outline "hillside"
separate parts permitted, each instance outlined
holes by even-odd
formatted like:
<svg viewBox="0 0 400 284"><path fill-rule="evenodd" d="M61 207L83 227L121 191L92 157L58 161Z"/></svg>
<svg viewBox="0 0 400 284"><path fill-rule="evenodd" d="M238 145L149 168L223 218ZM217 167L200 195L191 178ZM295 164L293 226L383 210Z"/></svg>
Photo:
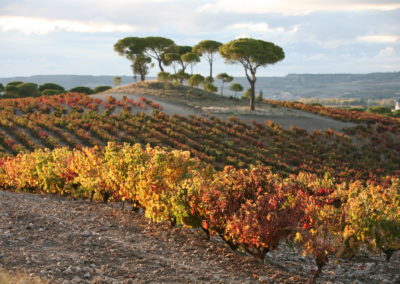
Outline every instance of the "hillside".
<svg viewBox="0 0 400 284"><path fill-rule="evenodd" d="M246 167L252 164L268 165L283 173L297 172L303 170L322 173L328 171L341 178L348 178L348 171L353 169L365 177L383 169L392 175L399 167L398 160L392 151L399 151L395 137L399 134L397 129L386 135L387 131L374 134L382 138L387 135L386 143L375 146L375 141L367 135L371 131L375 133L376 129L364 130L353 123L344 122L308 112L259 102L255 113L248 111L247 102L234 100L205 92L199 89L188 92L188 87L172 87L165 91L160 83L150 82L122 86L104 94L89 96L74 93L58 96L35 98L2 100L0 127L0 150L5 154L15 154L22 150L31 151L38 148L46 147L51 149L61 146L80 148L84 146L106 145L110 141L147 144L189 150L192 154L220 169L227 165ZM353 138L349 138L341 133L343 128L352 129ZM307 128L308 132L298 127Z"/></svg>
<svg viewBox="0 0 400 284"><path fill-rule="evenodd" d="M246 167L251 164L268 165L283 173L297 172L303 170L322 173L327 171L341 178L347 177L349 171L355 170L365 177L382 170L391 175L400 168L396 153L400 151L397 138L399 134L397 119L389 123L396 123L389 130L378 124L372 128L361 127L363 121L357 121L359 125L346 121L341 121L307 111L264 103L259 103L255 112L248 111L247 101L235 100L187 87L169 87L166 91L161 83L150 81L118 87L103 94L88 96L74 93L49 97L2 100L0 127L0 151L6 154L15 154L21 151L46 147L51 149L61 146L80 148L84 146L106 145L110 141L147 144L189 150L194 155L220 169L227 165ZM379 123L381 116L371 116ZM347 134L352 133L350 138L342 133L345 128ZM377 143L383 139L386 143Z"/></svg>
<svg viewBox="0 0 400 284"><path fill-rule="evenodd" d="M96 95L73 93L35 98L0 100L0 189L17 192L0 192L0 219L1 269L23 271L62 283L113 283L131 283L129 279L140 282L155 280L169 282L303 283L314 273L315 262L321 270L320 283L363 281L369 283L397 282L399 219L400 119L366 113L288 102L267 100L257 103L255 112L248 111L248 101L224 97L184 86L165 85L155 81L125 85ZM393 255L391 262L385 265L383 253L389 258ZM355 235L348 245L348 233ZM341 250L342 258L333 261Z"/></svg>
<svg viewBox="0 0 400 284"><path fill-rule="evenodd" d="M351 74L292 74L282 77L259 77L257 80L257 92L262 91L265 98L284 100L296 100L300 98L307 98L311 97L320 98L360 98L365 99L400 98L400 72L391 72L389 73ZM67 75L34 75L36 76L24 77L0 78L0 83L5 84L12 81L16 81L33 82L39 84L50 82L56 83L61 85L68 89L77 86L82 86L93 87L101 85L113 85L113 76ZM249 86L245 77L236 77L233 81L243 85L245 89ZM122 76L122 84L126 84L134 82L132 76ZM235 95L225 87L224 93L228 95ZM220 81L216 80L216 85L220 88Z"/></svg>

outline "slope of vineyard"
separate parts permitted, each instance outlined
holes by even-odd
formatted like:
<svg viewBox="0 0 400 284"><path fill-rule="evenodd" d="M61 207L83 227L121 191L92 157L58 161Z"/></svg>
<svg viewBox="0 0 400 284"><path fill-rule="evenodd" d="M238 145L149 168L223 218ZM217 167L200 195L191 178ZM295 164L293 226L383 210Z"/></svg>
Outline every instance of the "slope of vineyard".
<svg viewBox="0 0 400 284"><path fill-rule="evenodd" d="M269 120L244 121L235 116L214 116L201 110L195 115L165 113L163 105L145 96L133 98L122 94L118 96L105 95L104 99L73 93L48 97L2 100L0 106L0 188L13 191L26 191L106 201L128 201L134 210L142 210L147 218L155 222L168 222L172 225L203 229L208 236L218 235L232 250L246 252L262 260L267 253L277 249L285 241L314 258L318 268L315 278L333 256L356 255L367 247L370 252L384 253L388 260L400 247L400 198L400 120L325 108L314 108L301 104L267 101L280 107L296 108L355 123L341 131L331 129L310 131L295 127L285 128ZM182 106L177 100L177 109Z"/></svg>
<svg viewBox="0 0 400 284"><path fill-rule="evenodd" d="M70 93L64 95L48 97L2 100L0 108L0 150L3 154L13 154L45 147L53 149L59 146L68 146L72 148L81 148L85 146L105 145L110 141L146 144L164 146L173 149L189 150L192 155L221 169L227 165L243 168L251 164L266 165L282 173L295 173L301 171L323 174L327 172L341 179L363 179L386 174L397 175L399 171L400 135L399 124L395 121L385 125L379 121L375 123L362 123L340 132L331 129L310 132L294 127L286 129L270 121L245 123L232 115L225 120L214 116L200 116L168 115L163 112L161 106L143 97L137 100L125 98L119 100L110 96L103 100L79 94Z"/></svg>

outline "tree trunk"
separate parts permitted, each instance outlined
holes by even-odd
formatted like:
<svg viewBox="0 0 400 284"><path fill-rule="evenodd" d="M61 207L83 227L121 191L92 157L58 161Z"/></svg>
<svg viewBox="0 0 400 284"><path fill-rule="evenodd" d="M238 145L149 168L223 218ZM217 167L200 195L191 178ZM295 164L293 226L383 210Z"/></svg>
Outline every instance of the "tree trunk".
<svg viewBox="0 0 400 284"><path fill-rule="evenodd" d="M182 68L183 73L185 73L187 66L188 65L184 66L186 65L181 61L180 63Z"/></svg>
<svg viewBox="0 0 400 284"><path fill-rule="evenodd" d="M212 74L212 66L213 64L211 60L210 62L210 74L209 83L213 83L212 80L213 79Z"/></svg>
<svg viewBox="0 0 400 284"><path fill-rule="evenodd" d="M165 72L164 71L161 60L158 60L159 67L161 72Z"/></svg>
<svg viewBox="0 0 400 284"><path fill-rule="evenodd" d="M386 257L386 261L389 262L390 262L390 260L392 256L395 251L394 249L383 249L382 247L382 250Z"/></svg>
<svg viewBox="0 0 400 284"><path fill-rule="evenodd" d="M140 75L141 77L141 81L145 81L145 73L143 72L142 71Z"/></svg>
<svg viewBox="0 0 400 284"><path fill-rule="evenodd" d="M326 263L320 262L317 261L317 270L313 276L309 281L309 284L315 284L322 271L322 269L325 264Z"/></svg>
<svg viewBox="0 0 400 284"><path fill-rule="evenodd" d="M223 94L224 81L222 81L221 88L221 97Z"/></svg>
<svg viewBox="0 0 400 284"><path fill-rule="evenodd" d="M255 110L255 92L256 74L256 70L248 69L245 68L245 73L249 83L250 83L251 88L250 101L250 110ZM250 71L250 74L247 72Z"/></svg>
<svg viewBox="0 0 400 284"><path fill-rule="evenodd" d="M250 110L255 110L255 80L249 80L250 85L251 87L250 104Z"/></svg>

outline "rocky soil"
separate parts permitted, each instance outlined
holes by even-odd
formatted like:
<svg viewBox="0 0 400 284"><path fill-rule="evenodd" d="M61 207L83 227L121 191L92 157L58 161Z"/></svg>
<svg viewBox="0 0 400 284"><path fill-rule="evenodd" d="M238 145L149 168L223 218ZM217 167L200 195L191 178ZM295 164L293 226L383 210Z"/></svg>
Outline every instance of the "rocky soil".
<svg viewBox="0 0 400 284"><path fill-rule="evenodd" d="M0 270L32 276L38 276L52 283L231 283L306 283L314 266L312 260L302 256L285 246L281 249L267 256L263 264L244 254L231 252L218 238L207 239L202 231L182 228L171 228L166 224L152 224L142 214L122 209L120 204L102 204L53 196L44 196L0 191ZM324 270L319 283L400 283L400 253L393 255L391 263L387 264L382 255L365 255L356 259L335 264L329 264Z"/></svg>

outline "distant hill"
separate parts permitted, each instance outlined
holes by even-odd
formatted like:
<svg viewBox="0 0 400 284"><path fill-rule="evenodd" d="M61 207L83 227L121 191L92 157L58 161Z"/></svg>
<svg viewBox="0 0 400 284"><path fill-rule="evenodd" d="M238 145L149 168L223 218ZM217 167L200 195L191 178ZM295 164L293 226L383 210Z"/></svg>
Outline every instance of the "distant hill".
<svg viewBox="0 0 400 284"><path fill-rule="evenodd" d="M95 87L101 85L106 85L113 86L113 81L115 76L106 75L102 76L82 75L35 75L27 77L18 77L0 78L0 83L5 84L13 81L32 82L38 84L49 83L49 82L58 84L62 86L66 89L69 89L78 86ZM127 84L133 82L132 76L120 76L122 80L122 84Z"/></svg>
<svg viewBox="0 0 400 284"><path fill-rule="evenodd" d="M357 98L370 99L393 98L400 98L400 72L392 72L388 73L352 74L292 74L282 77L259 77L256 84L257 89L257 93L261 90L265 98L287 100L293 100L312 97L319 98ZM36 76L24 77L0 78L0 83L6 84L11 81L16 81L33 82L39 84L50 82L56 83L61 85L68 89L77 86L81 86L94 87L100 85L113 85L113 78L116 76L66 75L34 75ZM241 84L248 89L248 83L245 77L236 77L234 81ZM134 82L132 76L122 76L122 84L126 84ZM224 94L229 95L233 95L228 90L228 86L225 86ZM220 83L218 80L214 83L220 88Z"/></svg>

